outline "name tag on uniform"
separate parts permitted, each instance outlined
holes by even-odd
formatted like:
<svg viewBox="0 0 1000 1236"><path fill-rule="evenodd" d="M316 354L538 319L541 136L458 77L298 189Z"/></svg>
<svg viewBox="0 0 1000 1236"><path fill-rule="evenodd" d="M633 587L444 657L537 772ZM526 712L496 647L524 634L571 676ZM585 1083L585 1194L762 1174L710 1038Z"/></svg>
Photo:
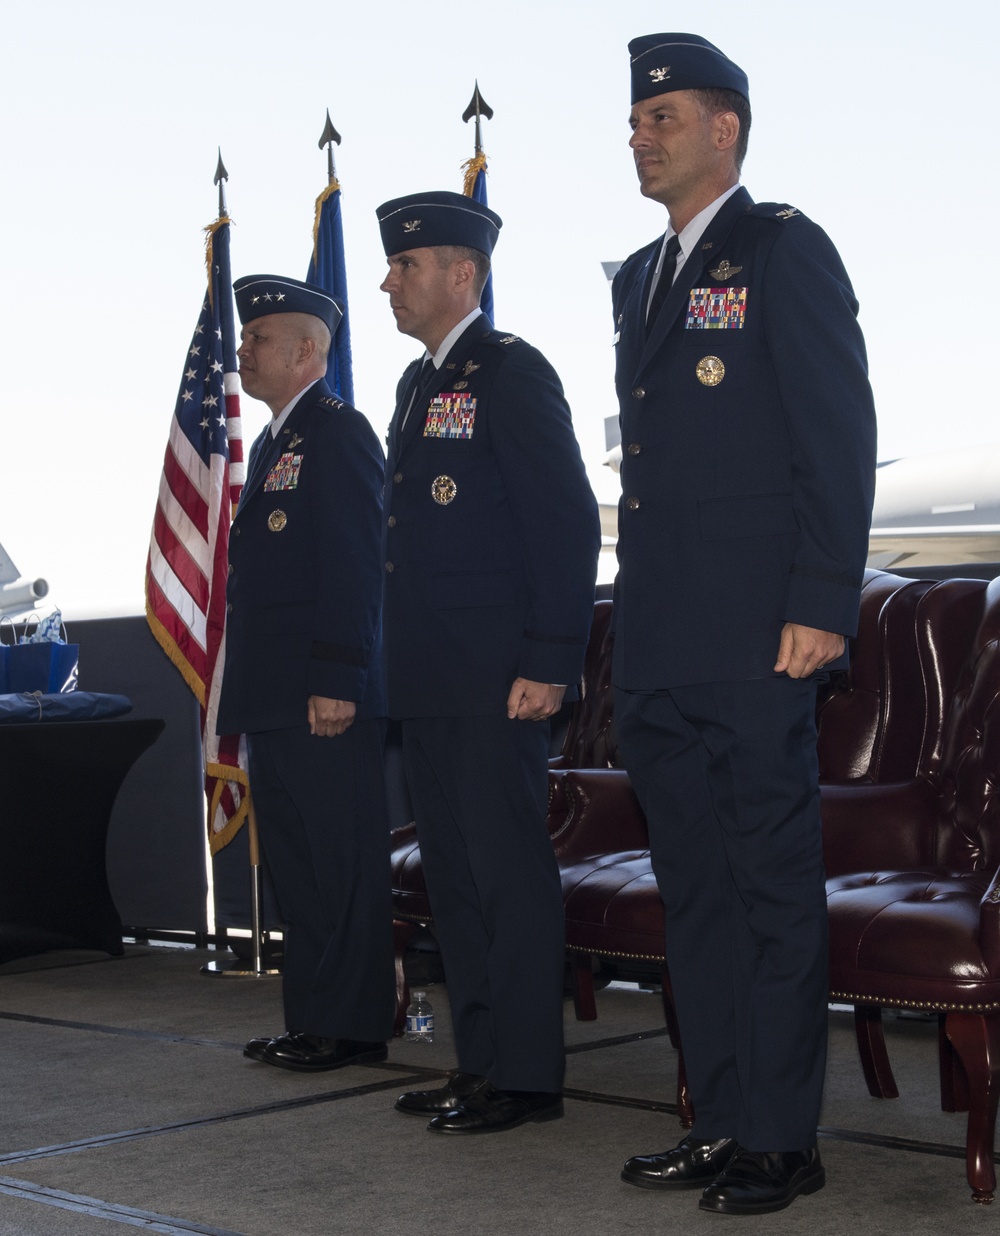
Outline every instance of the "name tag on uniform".
<svg viewBox="0 0 1000 1236"><path fill-rule="evenodd" d="M473 435L476 405L476 397L459 392L444 392L435 396L430 403L423 432L424 437L455 439L469 439Z"/></svg>
<svg viewBox="0 0 1000 1236"><path fill-rule="evenodd" d="M292 490L297 487L300 468L303 456L290 453L286 453L281 455L278 461L269 472L265 480L264 491L269 492L285 490Z"/></svg>
<svg viewBox="0 0 1000 1236"><path fill-rule="evenodd" d="M747 287L721 287L717 288L693 288L690 293L685 325L685 329L743 329L747 295Z"/></svg>

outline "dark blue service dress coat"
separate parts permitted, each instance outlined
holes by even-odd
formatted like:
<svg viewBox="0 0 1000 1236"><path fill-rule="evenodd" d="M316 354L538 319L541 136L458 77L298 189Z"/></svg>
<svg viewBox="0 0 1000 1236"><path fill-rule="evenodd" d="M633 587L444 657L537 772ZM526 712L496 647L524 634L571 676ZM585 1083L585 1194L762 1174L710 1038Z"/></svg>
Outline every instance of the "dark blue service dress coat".
<svg viewBox="0 0 1000 1236"><path fill-rule="evenodd" d="M558 872L545 824L548 724L506 719L507 698L516 677L577 687L591 622L600 534L598 515L558 377L541 354L522 340L495 330L484 315L470 325L415 400L418 364L404 372L390 429L385 502L385 645L390 716L402 719L404 759L453 1016L460 1069L488 1077L499 1089L561 1090L564 1065L562 1039L563 910Z"/></svg>
<svg viewBox="0 0 1000 1236"><path fill-rule="evenodd" d="M791 206L753 203L742 187L722 205L675 281L648 333L645 309L660 240L627 259L613 285L623 455L613 673L619 746L649 823L653 866L666 909L666 943L699 1139L734 1137L751 1151L802 1150L814 1141L825 1063L827 938L815 746L815 684L773 672L785 622L851 635L856 626L874 484L875 421L856 300L839 255L823 231Z"/></svg>
<svg viewBox="0 0 1000 1236"><path fill-rule="evenodd" d="M383 672L380 641L381 571L379 546L383 455L375 433L361 413L339 400L321 380L299 400L275 440L268 425L250 450L247 479L231 531L225 666L218 718L219 733L247 733L251 786L265 859L287 929L283 987L287 1031L374 1041L391 1035L393 994L388 828L382 771ZM306 702L312 694L357 703L356 720L343 735L317 738L309 733Z"/></svg>
<svg viewBox="0 0 1000 1236"><path fill-rule="evenodd" d="M679 273L654 325L645 332L646 298L660 240L631 256L615 278L616 384L620 407L623 451L614 682L625 689L644 690L701 682L755 678L772 673L782 624L792 622L847 635L855 633L874 486L875 420L856 299L839 256L826 234L796 209L769 202L755 205L742 187L724 203Z"/></svg>

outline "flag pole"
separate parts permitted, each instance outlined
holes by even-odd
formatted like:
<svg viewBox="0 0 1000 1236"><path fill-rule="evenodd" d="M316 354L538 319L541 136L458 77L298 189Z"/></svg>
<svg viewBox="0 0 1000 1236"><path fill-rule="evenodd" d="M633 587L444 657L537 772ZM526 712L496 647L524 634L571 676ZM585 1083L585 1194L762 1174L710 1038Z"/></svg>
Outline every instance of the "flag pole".
<svg viewBox="0 0 1000 1236"><path fill-rule="evenodd" d="M281 969L267 968L265 932L263 926L263 875L260 860L259 836L250 786L246 786L246 821L249 855L250 877L250 918L252 941L251 958L207 962L200 971L207 975L238 977L259 977L279 975ZM220 147L213 183L218 186L218 200L219 220L228 219L225 190L228 174L222 159Z"/></svg>
<svg viewBox="0 0 1000 1236"><path fill-rule="evenodd" d="M492 119L494 112L482 96L476 79L472 98L461 119L467 124L470 119L475 118L475 147L473 156L462 164L464 176L463 193L485 206L488 204L486 183L487 161L482 142L482 119ZM480 304L482 310L492 323L495 319L492 272L487 278L482 294Z"/></svg>

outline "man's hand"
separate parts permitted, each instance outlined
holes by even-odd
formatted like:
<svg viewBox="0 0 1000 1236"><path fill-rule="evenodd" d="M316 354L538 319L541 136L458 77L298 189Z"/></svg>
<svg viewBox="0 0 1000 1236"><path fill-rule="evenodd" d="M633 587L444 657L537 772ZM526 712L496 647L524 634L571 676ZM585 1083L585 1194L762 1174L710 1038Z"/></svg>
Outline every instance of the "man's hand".
<svg viewBox="0 0 1000 1236"><path fill-rule="evenodd" d="M843 635L787 622L782 629L777 660L774 666L775 672L783 672L793 678L804 678L840 657L844 653L845 643Z"/></svg>
<svg viewBox="0 0 1000 1236"><path fill-rule="evenodd" d="M566 689L565 685L542 683L519 677L513 683L507 702L507 714L509 719L532 720L544 720L556 713L560 708Z"/></svg>
<svg viewBox="0 0 1000 1236"><path fill-rule="evenodd" d="M313 735L330 737L342 734L351 726L356 714L356 704L352 701L345 701L313 695L308 698L307 712L310 730Z"/></svg>

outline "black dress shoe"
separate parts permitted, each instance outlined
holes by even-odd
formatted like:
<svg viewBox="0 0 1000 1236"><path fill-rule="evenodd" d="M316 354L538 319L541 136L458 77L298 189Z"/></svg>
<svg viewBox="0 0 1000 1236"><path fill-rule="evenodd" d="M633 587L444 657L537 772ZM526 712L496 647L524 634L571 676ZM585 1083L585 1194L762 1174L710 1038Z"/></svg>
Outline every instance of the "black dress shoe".
<svg viewBox="0 0 1000 1236"><path fill-rule="evenodd" d="M395 1104L395 1109L401 1112L427 1117L454 1110L480 1087L488 1085L486 1079L482 1076L456 1071L449 1078L445 1086L430 1090L407 1092L399 1096Z"/></svg>
<svg viewBox="0 0 1000 1236"><path fill-rule="evenodd" d="M254 1060L263 1061L263 1054L265 1050L273 1040L271 1037L258 1037L252 1039L247 1042L243 1050L244 1056Z"/></svg>
<svg viewBox="0 0 1000 1236"><path fill-rule="evenodd" d="M701 1141L687 1137L674 1149L659 1154L632 1157L625 1163L620 1179L637 1186L649 1188L683 1188L702 1187L716 1178L737 1149L736 1139L723 1139L712 1141Z"/></svg>
<svg viewBox="0 0 1000 1236"><path fill-rule="evenodd" d="M331 1070L354 1064L384 1061L389 1053L385 1043L321 1037L305 1034L286 1034L270 1041L259 1058L266 1063L291 1070L309 1072Z"/></svg>
<svg viewBox="0 0 1000 1236"><path fill-rule="evenodd" d="M756 1214L773 1212L786 1208L797 1196L816 1192L825 1185L825 1174L817 1148L788 1152L753 1152L739 1148L717 1178L704 1192L698 1206L704 1210L729 1214Z"/></svg>
<svg viewBox="0 0 1000 1236"><path fill-rule="evenodd" d="M435 1116L426 1127L434 1133L464 1135L501 1132L529 1122L541 1122L561 1118L564 1114L562 1093L523 1091L500 1091L487 1082L468 1096L454 1109Z"/></svg>

